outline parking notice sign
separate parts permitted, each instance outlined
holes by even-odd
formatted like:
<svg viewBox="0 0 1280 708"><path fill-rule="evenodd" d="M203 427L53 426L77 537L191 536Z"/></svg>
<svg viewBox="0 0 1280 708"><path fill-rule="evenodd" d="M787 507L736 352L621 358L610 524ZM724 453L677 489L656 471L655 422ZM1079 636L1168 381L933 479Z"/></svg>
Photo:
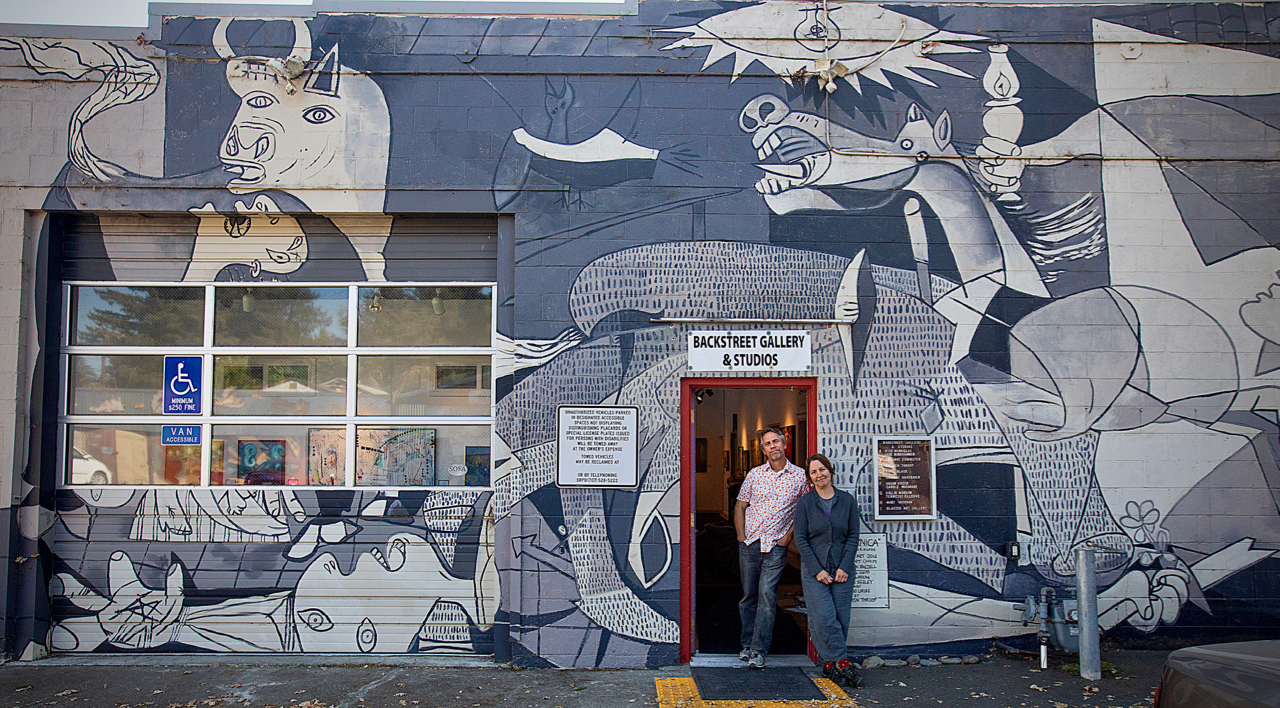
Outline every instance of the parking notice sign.
<svg viewBox="0 0 1280 708"><path fill-rule="evenodd" d="M198 356L164 356L163 414L174 414L197 415L202 413L202 398L200 390L202 382L203 357Z"/></svg>

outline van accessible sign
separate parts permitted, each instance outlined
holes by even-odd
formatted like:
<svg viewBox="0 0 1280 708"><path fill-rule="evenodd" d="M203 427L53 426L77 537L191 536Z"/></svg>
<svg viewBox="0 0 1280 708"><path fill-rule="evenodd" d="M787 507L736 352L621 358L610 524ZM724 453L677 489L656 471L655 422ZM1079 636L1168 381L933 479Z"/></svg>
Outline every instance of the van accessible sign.
<svg viewBox="0 0 1280 708"><path fill-rule="evenodd" d="M736 372L747 371L808 371L811 366L811 344L809 332L794 330L761 331L757 330L716 331L704 330L690 333L688 341L688 370L695 371Z"/></svg>
<svg viewBox="0 0 1280 708"><path fill-rule="evenodd" d="M558 407L557 434L557 485L561 487L606 487L635 488L638 483L638 408L631 406L571 406L563 405Z"/></svg>

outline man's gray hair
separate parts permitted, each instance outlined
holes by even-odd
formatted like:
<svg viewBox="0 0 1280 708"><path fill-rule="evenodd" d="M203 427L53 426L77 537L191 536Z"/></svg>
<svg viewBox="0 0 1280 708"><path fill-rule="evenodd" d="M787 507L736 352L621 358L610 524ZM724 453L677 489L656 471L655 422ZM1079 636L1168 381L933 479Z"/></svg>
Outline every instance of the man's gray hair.
<svg viewBox="0 0 1280 708"><path fill-rule="evenodd" d="M763 447L763 437L769 433L774 433L785 442L787 438L781 429L774 427L769 427L759 432L757 436L760 443Z"/></svg>

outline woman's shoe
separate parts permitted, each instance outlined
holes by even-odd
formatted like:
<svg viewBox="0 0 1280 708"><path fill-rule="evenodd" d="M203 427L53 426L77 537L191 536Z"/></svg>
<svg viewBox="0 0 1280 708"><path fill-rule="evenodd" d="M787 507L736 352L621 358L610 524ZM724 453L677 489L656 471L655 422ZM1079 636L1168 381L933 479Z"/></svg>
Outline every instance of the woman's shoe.
<svg viewBox="0 0 1280 708"><path fill-rule="evenodd" d="M851 663L843 668L838 668L837 671L841 672L845 681L847 686L857 689L862 687L863 679L857 665Z"/></svg>
<svg viewBox="0 0 1280 708"><path fill-rule="evenodd" d="M847 685L847 681L843 672L835 666L834 662L826 662L823 671L823 676L839 686L843 687Z"/></svg>

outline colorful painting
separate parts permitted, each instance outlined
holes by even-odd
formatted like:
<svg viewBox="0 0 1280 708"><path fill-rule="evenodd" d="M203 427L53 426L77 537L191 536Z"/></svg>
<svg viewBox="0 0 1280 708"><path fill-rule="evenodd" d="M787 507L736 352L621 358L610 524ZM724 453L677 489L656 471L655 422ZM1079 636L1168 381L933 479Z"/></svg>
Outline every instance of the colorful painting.
<svg viewBox="0 0 1280 708"><path fill-rule="evenodd" d="M287 445L285 440L258 440L242 438L238 440L237 477L245 485L285 485L286 454Z"/></svg>
<svg viewBox="0 0 1280 708"><path fill-rule="evenodd" d="M345 482L346 437L345 429L325 428L313 428L308 431L308 483L313 484L342 486Z"/></svg>
<svg viewBox="0 0 1280 708"><path fill-rule="evenodd" d="M465 485L470 486L490 486L490 446L465 446L465 462L466 466Z"/></svg>
<svg viewBox="0 0 1280 708"><path fill-rule="evenodd" d="M357 462L356 477L358 485L379 486L427 486L435 484L436 454L436 431L431 428L357 428Z"/></svg>

